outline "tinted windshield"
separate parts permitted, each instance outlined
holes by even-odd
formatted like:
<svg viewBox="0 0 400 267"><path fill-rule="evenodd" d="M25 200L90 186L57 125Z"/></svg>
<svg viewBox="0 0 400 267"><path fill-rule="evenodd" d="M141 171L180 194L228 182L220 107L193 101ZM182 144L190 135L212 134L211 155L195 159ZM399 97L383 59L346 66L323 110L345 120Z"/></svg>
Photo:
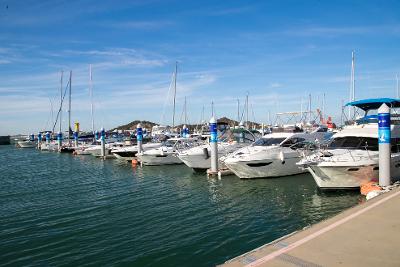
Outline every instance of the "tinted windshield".
<svg viewBox="0 0 400 267"><path fill-rule="evenodd" d="M377 151L378 149L378 142L377 138L361 137L337 137L339 138L334 138L328 147L331 149L341 148L354 149L367 149L373 151Z"/></svg>
<svg viewBox="0 0 400 267"><path fill-rule="evenodd" d="M254 141L253 146L265 146L278 145L286 139L287 138L259 138L255 143Z"/></svg>

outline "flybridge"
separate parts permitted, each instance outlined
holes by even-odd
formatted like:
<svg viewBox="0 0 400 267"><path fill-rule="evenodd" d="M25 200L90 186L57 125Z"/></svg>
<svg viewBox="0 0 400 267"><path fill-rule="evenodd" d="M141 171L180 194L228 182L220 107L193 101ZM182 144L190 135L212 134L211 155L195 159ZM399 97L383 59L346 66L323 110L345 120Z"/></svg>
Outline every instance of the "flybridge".
<svg viewBox="0 0 400 267"><path fill-rule="evenodd" d="M365 111L377 109L383 104L387 104L390 108L400 108L400 99L386 98L375 98L373 99L366 99L350 102L345 105L348 106L354 106L359 108Z"/></svg>

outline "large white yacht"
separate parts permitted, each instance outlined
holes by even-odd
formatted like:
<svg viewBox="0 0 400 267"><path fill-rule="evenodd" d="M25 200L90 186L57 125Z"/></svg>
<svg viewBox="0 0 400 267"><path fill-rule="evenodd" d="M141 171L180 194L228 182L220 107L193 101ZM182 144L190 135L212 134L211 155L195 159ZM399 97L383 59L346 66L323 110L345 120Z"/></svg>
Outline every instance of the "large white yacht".
<svg viewBox="0 0 400 267"><path fill-rule="evenodd" d="M225 165L236 175L240 178L258 178L277 177L298 174L306 171L295 165L300 160L300 153L296 150L303 147L306 144L318 140L322 141L323 137L326 132L322 132L318 129L311 133L302 132L300 129L293 127L286 128L277 132L273 129L272 133L265 135L249 146L240 149L224 159Z"/></svg>
<svg viewBox="0 0 400 267"><path fill-rule="evenodd" d="M222 142L218 142L218 157L220 160L221 167L223 168L223 162L221 162L221 158L241 148L249 145L256 140L256 136L249 131L242 129L234 129L220 138ZM211 167L211 160L210 155L211 147L209 143L206 143L199 146L196 146L179 152L178 155L179 158L183 163L197 172L205 171Z"/></svg>
<svg viewBox="0 0 400 267"><path fill-rule="evenodd" d="M324 189L348 189L357 188L367 182L379 180L379 155L377 115L371 115L384 103L394 108L400 107L400 100L383 98L384 99L367 99L349 103L346 105L357 107L365 111L365 116L358 120L352 125L345 126L343 129L333 136L331 141L328 146L317 151L309 155L304 154L303 159L297 164L310 172L319 188ZM391 173L392 179L396 180L400 178L400 129L398 117L392 114L391 135L392 150L391 159Z"/></svg>

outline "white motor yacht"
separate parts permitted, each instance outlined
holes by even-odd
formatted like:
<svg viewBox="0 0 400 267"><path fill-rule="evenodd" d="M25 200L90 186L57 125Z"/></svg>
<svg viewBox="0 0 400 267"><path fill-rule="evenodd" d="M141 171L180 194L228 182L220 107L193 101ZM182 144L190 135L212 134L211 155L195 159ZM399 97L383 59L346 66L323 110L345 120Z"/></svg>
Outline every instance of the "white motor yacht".
<svg viewBox="0 0 400 267"><path fill-rule="evenodd" d="M358 107L366 112L365 116L353 125L346 126L340 131L333 136L331 141L326 148L322 148L315 152L309 155L304 154L303 159L297 164L310 172L319 188L324 189L348 189L357 188L367 182L379 180L379 152L377 115L370 115L384 103L395 108L400 107L400 100L390 99L367 99L349 103L346 105ZM391 176L394 181L400 179L400 130L399 121L392 115L391 134L392 151L391 158Z"/></svg>
<svg viewBox="0 0 400 267"><path fill-rule="evenodd" d="M36 142L28 140L24 140L26 141L18 141L17 143L19 147L24 148L32 148L36 147L37 143L36 145Z"/></svg>
<svg viewBox="0 0 400 267"><path fill-rule="evenodd" d="M220 161L220 167L223 168L225 167L223 162L221 159L225 156L239 149L249 145L255 141L256 137L250 132L244 129L235 129L220 138L222 141L218 143L218 157ZM210 156L211 152L211 147L209 143L206 143L199 146L196 146L179 152L178 155L179 159L186 165L194 170L194 171L199 172L205 171L211 167L211 160Z"/></svg>
<svg viewBox="0 0 400 267"><path fill-rule="evenodd" d="M292 131L286 129L282 132L274 132L265 135L249 146L239 149L231 155L227 156L224 160L225 165L236 175L240 178L258 178L277 177L298 174L306 171L299 168L296 164L300 158L300 153L296 151L307 143L314 142L322 135L316 135L312 133L308 133Z"/></svg>
<svg viewBox="0 0 400 267"><path fill-rule="evenodd" d="M112 143L106 143L105 146L105 152L106 156L111 155L112 155L111 152L112 150L118 148L123 147L125 146L124 142L114 142ZM101 145L92 145L84 150L85 152L83 153L89 153L94 156L99 157L101 156Z"/></svg>
<svg viewBox="0 0 400 267"><path fill-rule="evenodd" d="M136 145L132 145L134 146L130 146L122 147L111 150L111 152L117 159L126 160L128 161L136 158L136 155L138 151L138 146ZM145 151L163 146L161 142L153 142L155 143L150 143L142 144L142 148L144 152Z"/></svg>
<svg viewBox="0 0 400 267"><path fill-rule="evenodd" d="M148 150L136 155L138 159L143 165L163 165L180 164L184 163L177 157L177 153L179 150L193 146L198 142L198 139L190 138L171 138L166 141L160 147Z"/></svg>

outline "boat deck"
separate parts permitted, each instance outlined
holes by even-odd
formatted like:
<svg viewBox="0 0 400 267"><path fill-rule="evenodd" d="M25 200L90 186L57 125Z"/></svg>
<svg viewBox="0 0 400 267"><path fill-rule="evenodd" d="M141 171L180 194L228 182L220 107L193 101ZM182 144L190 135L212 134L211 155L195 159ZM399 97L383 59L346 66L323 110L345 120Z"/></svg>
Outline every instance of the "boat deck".
<svg viewBox="0 0 400 267"><path fill-rule="evenodd" d="M398 247L400 243L400 187L343 212L336 216L308 228L272 242L245 254L228 261L221 266L227 267L246 266L362 266L400 266L400 253L398 253Z"/></svg>

